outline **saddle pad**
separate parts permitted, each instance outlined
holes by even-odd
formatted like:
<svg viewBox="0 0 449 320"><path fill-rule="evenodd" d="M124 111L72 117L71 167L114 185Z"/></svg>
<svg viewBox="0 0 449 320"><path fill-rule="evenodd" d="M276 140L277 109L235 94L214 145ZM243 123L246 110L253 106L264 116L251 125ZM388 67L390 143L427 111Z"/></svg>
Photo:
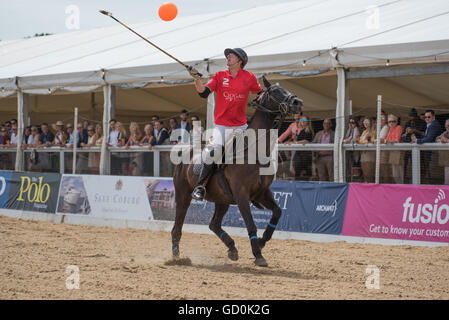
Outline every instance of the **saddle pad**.
<svg viewBox="0 0 449 320"><path fill-rule="evenodd" d="M199 175L201 170L202 164L200 163L196 163L198 164L194 164L193 171L193 172L195 175Z"/></svg>
<svg viewBox="0 0 449 320"><path fill-rule="evenodd" d="M201 153L200 155L196 156L195 155L192 159L194 165L193 168L193 172L195 175L199 175L201 170L202 164L200 157L201 157Z"/></svg>

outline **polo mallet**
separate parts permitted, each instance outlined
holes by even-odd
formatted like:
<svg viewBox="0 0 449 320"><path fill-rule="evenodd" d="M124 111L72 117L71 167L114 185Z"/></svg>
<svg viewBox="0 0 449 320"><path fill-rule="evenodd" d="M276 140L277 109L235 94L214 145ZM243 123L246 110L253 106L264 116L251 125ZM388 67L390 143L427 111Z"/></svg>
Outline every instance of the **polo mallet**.
<svg viewBox="0 0 449 320"><path fill-rule="evenodd" d="M123 23L113 16L110 12L103 10L99 10L99 12L105 15L110 17L117 22L135 34L148 43L168 56L180 64L187 69L190 74L192 72L191 71L200 77L202 77L202 74L192 67L185 64L181 61L170 54L141 35Z"/></svg>

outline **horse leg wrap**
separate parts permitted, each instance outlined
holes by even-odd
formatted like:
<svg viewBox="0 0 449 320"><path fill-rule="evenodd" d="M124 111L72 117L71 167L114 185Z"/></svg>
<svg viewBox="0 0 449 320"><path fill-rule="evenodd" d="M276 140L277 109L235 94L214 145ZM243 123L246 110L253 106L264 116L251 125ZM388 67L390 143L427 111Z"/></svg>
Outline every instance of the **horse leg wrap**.
<svg viewBox="0 0 449 320"><path fill-rule="evenodd" d="M173 257L179 257L180 252L179 249L179 245L175 245L177 246L173 246L172 249L172 253Z"/></svg>
<svg viewBox="0 0 449 320"><path fill-rule="evenodd" d="M229 248L233 248L235 247L235 243L233 239L224 231L219 235L219 237L225 245Z"/></svg>
<svg viewBox="0 0 449 320"><path fill-rule="evenodd" d="M262 239L266 242L270 240L276 228L276 225L269 223L267 226L265 231L264 232Z"/></svg>
<svg viewBox="0 0 449 320"><path fill-rule="evenodd" d="M250 236L250 240L253 254L256 258L258 258L262 256L261 253L261 249L259 245L259 242L257 238L257 235L253 235L255 236Z"/></svg>

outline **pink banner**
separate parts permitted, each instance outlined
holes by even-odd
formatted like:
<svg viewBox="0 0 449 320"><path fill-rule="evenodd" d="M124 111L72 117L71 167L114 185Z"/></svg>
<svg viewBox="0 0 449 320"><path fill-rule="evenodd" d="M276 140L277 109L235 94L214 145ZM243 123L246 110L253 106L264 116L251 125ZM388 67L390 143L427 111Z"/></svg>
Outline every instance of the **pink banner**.
<svg viewBox="0 0 449 320"><path fill-rule="evenodd" d="M342 232L342 235L378 238L443 242L449 242L449 186L384 185L366 184L350 184Z"/></svg>

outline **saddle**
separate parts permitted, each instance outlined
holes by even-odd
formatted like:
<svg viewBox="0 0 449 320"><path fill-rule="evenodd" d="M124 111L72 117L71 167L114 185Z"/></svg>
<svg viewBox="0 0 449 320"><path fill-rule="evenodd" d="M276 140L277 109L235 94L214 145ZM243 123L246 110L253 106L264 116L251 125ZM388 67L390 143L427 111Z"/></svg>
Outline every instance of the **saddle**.
<svg viewBox="0 0 449 320"><path fill-rule="evenodd" d="M229 183L224 174L224 170L228 164L225 162L225 158L226 152L232 145L238 145L236 140L243 138L240 134L240 136L235 133L233 133L226 142L223 149L222 156L220 163L215 165L214 171L210 175L209 179L214 175L216 175L218 179L220 185L223 190L230 200L231 202L235 202L233 196L232 192L230 188ZM202 165L203 165L202 161L198 163L194 163L193 172L196 176L200 175ZM264 207L259 203L253 200L251 201L253 205L259 209L264 209ZM244 143L242 152L247 149L248 146ZM234 155L233 160L236 160L236 157ZM236 151L236 147L232 150ZM207 188L207 182L206 185Z"/></svg>

